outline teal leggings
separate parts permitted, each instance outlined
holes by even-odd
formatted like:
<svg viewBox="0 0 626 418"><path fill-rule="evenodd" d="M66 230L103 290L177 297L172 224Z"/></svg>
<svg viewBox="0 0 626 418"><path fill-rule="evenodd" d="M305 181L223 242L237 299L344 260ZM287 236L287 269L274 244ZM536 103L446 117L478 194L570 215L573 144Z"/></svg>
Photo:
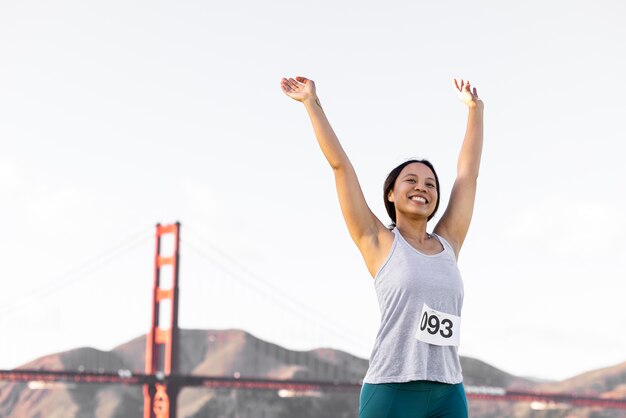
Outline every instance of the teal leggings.
<svg viewBox="0 0 626 418"><path fill-rule="evenodd" d="M469 413L463 384L449 384L427 381L414 381L403 383L375 384L363 384L360 396L359 418L467 418Z"/></svg>

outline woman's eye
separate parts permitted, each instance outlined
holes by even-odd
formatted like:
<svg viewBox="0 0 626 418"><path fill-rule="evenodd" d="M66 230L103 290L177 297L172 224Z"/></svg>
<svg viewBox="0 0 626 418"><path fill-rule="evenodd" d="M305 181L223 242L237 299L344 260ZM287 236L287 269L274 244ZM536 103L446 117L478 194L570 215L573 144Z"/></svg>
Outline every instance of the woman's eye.
<svg viewBox="0 0 626 418"><path fill-rule="evenodd" d="M429 184L431 183L427 184L428 187L433 188L436 186L433 184Z"/></svg>
<svg viewBox="0 0 626 418"><path fill-rule="evenodd" d="M407 181L410 183L415 183L415 179L408 179Z"/></svg>

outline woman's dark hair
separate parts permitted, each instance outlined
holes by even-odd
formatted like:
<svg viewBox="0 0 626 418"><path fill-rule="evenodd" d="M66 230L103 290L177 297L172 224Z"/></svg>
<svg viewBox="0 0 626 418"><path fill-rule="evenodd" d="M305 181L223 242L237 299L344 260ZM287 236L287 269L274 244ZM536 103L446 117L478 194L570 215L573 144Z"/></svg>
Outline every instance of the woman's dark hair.
<svg viewBox="0 0 626 418"><path fill-rule="evenodd" d="M434 211L429 215L428 220L432 219L438 209L440 200L439 196L440 192L440 185L438 177L433 165L427 160L424 159L420 160L412 159L402 163L392 170L387 177L384 183L384 193L383 195L385 207L388 214L392 221L391 228L395 227L396 221L396 212L394 203L389 201L388 197L390 192L393 190L396 180L403 169L408 165L414 163L420 163L429 167L434 174L437 193L438 196Z"/></svg>

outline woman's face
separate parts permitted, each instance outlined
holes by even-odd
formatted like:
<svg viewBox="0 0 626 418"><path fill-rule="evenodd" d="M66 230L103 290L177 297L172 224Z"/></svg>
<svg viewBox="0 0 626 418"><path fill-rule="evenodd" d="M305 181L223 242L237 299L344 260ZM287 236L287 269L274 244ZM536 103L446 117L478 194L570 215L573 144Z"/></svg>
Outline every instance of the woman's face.
<svg viewBox="0 0 626 418"><path fill-rule="evenodd" d="M435 175L429 167L421 163L412 163L403 168L395 182L393 190L389 193L388 198L395 206L397 216L401 214L422 216L427 218L434 212L438 197L438 192L436 186Z"/></svg>

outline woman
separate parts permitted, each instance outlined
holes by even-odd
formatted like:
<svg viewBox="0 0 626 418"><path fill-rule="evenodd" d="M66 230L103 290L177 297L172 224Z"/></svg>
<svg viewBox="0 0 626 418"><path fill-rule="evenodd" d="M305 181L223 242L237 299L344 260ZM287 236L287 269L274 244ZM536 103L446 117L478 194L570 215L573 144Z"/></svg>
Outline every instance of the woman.
<svg viewBox="0 0 626 418"><path fill-rule="evenodd" d="M320 104L313 81L303 77L282 79L281 88L288 96L304 104L312 123L319 144L334 173L341 209L351 237L359 249L372 276L381 310L381 323L361 392L359 418L401 418L468 417L467 406L458 354L463 288L456 261L469 228L473 210L483 141L483 104L469 82L454 80L459 96L468 109L467 129L458 160L457 175L447 207L432 233L427 232L427 222L434 216L439 204L439 182L433 166L427 160L410 160L392 170L384 185L384 198L387 211L393 222L389 229L376 217L367 205L355 172Z"/></svg>

